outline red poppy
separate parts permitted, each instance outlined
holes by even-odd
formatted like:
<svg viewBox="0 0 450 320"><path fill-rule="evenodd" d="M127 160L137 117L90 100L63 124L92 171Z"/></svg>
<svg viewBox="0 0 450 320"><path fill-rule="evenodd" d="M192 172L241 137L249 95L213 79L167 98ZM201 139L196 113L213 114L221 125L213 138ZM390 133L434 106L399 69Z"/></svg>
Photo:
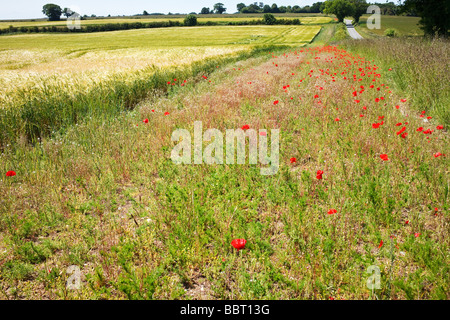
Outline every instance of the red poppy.
<svg viewBox="0 0 450 320"><path fill-rule="evenodd" d="M434 156L436 158L440 156L441 156L443 155L439 152L437 153L435 153Z"/></svg>
<svg viewBox="0 0 450 320"><path fill-rule="evenodd" d="M244 124L241 128L242 130L246 130L250 129L250 127L247 123L245 126Z"/></svg>
<svg viewBox="0 0 450 320"><path fill-rule="evenodd" d="M232 239L231 245L239 251L240 250L244 248L246 244L247 241L244 239L234 239L233 241Z"/></svg>
<svg viewBox="0 0 450 320"><path fill-rule="evenodd" d="M335 119L336 122L341 120L338 118Z"/></svg>
<svg viewBox="0 0 450 320"><path fill-rule="evenodd" d="M148 119L144 119L143 121L144 123L148 123L150 121Z"/></svg>
<svg viewBox="0 0 450 320"><path fill-rule="evenodd" d="M330 209L328 212L329 215L337 213L337 210L335 209Z"/></svg>
<svg viewBox="0 0 450 320"><path fill-rule="evenodd" d="M406 99L401 99L401 103L402 101L403 103L407 101Z"/></svg>
<svg viewBox="0 0 450 320"><path fill-rule="evenodd" d="M409 224L409 220L407 220L406 219L405 224Z"/></svg>
<svg viewBox="0 0 450 320"><path fill-rule="evenodd" d="M401 107L397 105L396 107L395 105L396 109L399 109Z"/></svg>
<svg viewBox="0 0 450 320"><path fill-rule="evenodd" d="M379 156L381 157L380 158L384 161L388 161L389 159L388 160L388 155L387 154L383 154Z"/></svg>
<svg viewBox="0 0 450 320"><path fill-rule="evenodd" d="M380 127L379 126L382 124L378 123L374 123L373 122L372 127L376 129Z"/></svg>
<svg viewBox="0 0 450 320"><path fill-rule="evenodd" d="M404 133L400 136L403 138L407 138L405 137L409 134L407 133Z"/></svg>
<svg viewBox="0 0 450 320"><path fill-rule="evenodd" d="M320 180L321 178L322 180L322 176L324 172L322 170L318 170L317 173L316 178Z"/></svg>
<svg viewBox="0 0 450 320"><path fill-rule="evenodd" d="M438 130L442 130L444 128L443 125L440 125L435 128Z"/></svg>
<svg viewBox="0 0 450 320"><path fill-rule="evenodd" d="M415 233L414 235L416 238L420 236L422 234L420 233Z"/></svg>
<svg viewBox="0 0 450 320"><path fill-rule="evenodd" d="M166 116L170 114L169 112L165 112L164 115Z"/></svg>
<svg viewBox="0 0 450 320"><path fill-rule="evenodd" d="M396 126L401 126L403 124L401 123L397 123Z"/></svg>
<svg viewBox="0 0 450 320"><path fill-rule="evenodd" d="M423 131L423 127L420 127L415 131L419 132Z"/></svg>
<svg viewBox="0 0 450 320"><path fill-rule="evenodd" d="M378 247L379 248L381 248L383 244L383 240L382 239Z"/></svg>
<svg viewBox="0 0 450 320"><path fill-rule="evenodd" d="M14 171L8 171L6 174L7 178L8 177L16 176L16 172Z"/></svg>
<svg viewBox="0 0 450 320"><path fill-rule="evenodd" d="M203 75L202 77L205 79L207 79L207 77Z"/></svg>
<svg viewBox="0 0 450 320"><path fill-rule="evenodd" d="M364 117L364 115L362 114L360 114L360 117Z"/></svg>
<svg viewBox="0 0 450 320"><path fill-rule="evenodd" d="M276 100L272 103L275 105L277 105L279 102L279 100Z"/></svg>
<svg viewBox="0 0 450 320"><path fill-rule="evenodd" d="M290 163L296 163L296 160L298 160L294 157L293 156L290 160Z"/></svg>
<svg viewBox="0 0 450 320"><path fill-rule="evenodd" d="M314 96L315 100L316 99L320 97L317 95Z"/></svg>
<svg viewBox="0 0 450 320"><path fill-rule="evenodd" d="M404 127L399 131L398 130L397 135L399 135L403 133L406 129L406 127Z"/></svg>

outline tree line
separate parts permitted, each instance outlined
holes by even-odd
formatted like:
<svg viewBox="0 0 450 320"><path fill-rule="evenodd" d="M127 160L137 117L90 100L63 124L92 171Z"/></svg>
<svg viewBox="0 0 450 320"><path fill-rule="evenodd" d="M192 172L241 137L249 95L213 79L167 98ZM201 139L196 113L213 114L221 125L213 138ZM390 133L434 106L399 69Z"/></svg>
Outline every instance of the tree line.
<svg viewBox="0 0 450 320"><path fill-rule="evenodd" d="M421 18L419 23L426 36L435 36L435 35L447 37L449 36L450 26L450 0L405 0L402 5L385 7L385 10L392 10L396 14L402 14L418 16ZM350 16L354 18L354 22L358 24L361 15L366 13L369 5L365 0L326 0L323 7L323 12L327 14L335 14L339 21L342 22L344 18Z"/></svg>

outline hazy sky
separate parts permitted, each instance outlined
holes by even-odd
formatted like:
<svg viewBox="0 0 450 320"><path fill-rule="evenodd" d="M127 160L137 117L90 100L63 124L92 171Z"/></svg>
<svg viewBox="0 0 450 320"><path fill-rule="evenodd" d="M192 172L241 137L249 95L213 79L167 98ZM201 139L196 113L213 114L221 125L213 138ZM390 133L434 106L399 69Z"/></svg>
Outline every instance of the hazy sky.
<svg viewBox="0 0 450 320"><path fill-rule="evenodd" d="M183 1L179 0L162 0L158 1L140 0L42 0L18 0L14 1L8 0L0 0L0 19L18 19L45 18L42 12L42 6L48 3L53 3L58 5L62 8L67 7L83 15L85 14L89 15L94 14L98 16L117 15L131 15L141 13L145 10L150 13L154 12L158 12L167 14L168 12L179 13L200 12L202 7L207 7L212 8L215 3L220 2L224 4L227 9L227 13L235 13L237 4L242 2L248 5L256 1L202 0ZM285 5L297 5L302 6L309 5L320 0L272 0L262 3L267 4L277 3L278 6Z"/></svg>

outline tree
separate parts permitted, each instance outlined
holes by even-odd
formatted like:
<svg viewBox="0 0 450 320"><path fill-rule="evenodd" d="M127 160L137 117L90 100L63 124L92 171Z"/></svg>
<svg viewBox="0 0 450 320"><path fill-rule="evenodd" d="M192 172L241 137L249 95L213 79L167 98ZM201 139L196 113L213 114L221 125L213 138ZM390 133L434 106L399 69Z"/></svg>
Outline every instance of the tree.
<svg viewBox="0 0 450 320"><path fill-rule="evenodd" d="M144 17L145 16L149 15L149 14L145 9L143 12Z"/></svg>
<svg viewBox="0 0 450 320"><path fill-rule="evenodd" d="M424 31L425 35L429 35L434 36L434 35L445 36L449 36L450 24L450 19L448 18L450 15L450 1L446 0L405 0L402 8L402 12L408 11L415 11L419 16L421 18L419 22L421 25L421 29Z"/></svg>
<svg viewBox="0 0 450 320"><path fill-rule="evenodd" d="M312 5L310 11L312 13L321 13L320 8L323 3L324 2L317 2L313 4Z"/></svg>
<svg viewBox="0 0 450 320"><path fill-rule="evenodd" d="M275 4L272 4L271 8L271 12L274 13L278 13L280 12L278 7L277 4L273 3Z"/></svg>
<svg viewBox="0 0 450 320"><path fill-rule="evenodd" d="M271 11L271 7L268 5L264 5L263 10L264 13L270 13Z"/></svg>
<svg viewBox="0 0 450 320"><path fill-rule="evenodd" d="M276 19L273 14L269 13L265 13L263 18L264 24L269 25L274 25L276 23Z"/></svg>
<svg viewBox="0 0 450 320"><path fill-rule="evenodd" d="M193 14L189 14L189 15L185 17L184 21L184 25L187 26L196 26L197 24L197 17L194 15Z"/></svg>
<svg viewBox="0 0 450 320"><path fill-rule="evenodd" d="M243 3L239 3L238 5L237 3L237 9L239 12L243 11L241 10L247 6Z"/></svg>
<svg viewBox="0 0 450 320"><path fill-rule="evenodd" d="M328 0L325 2L325 6L324 13L329 14L335 14L339 22L343 22L344 18L348 16L352 16L354 11L354 5L347 0Z"/></svg>
<svg viewBox="0 0 450 320"><path fill-rule="evenodd" d="M62 10L60 6L53 4L47 4L43 6L43 10L42 11L49 19L49 21L59 21L62 14Z"/></svg>
<svg viewBox="0 0 450 320"><path fill-rule="evenodd" d="M364 14L365 14L369 5L367 4L366 0L350 0L350 1L354 6L354 11L352 17L354 18L354 22L357 23L359 23L360 17Z"/></svg>
<svg viewBox="0 0 450 320"><path fill-rule="evenodd" d="M203 14L210 14L211 12L210 13L210 8L204 7L202 8L200 13Z"/></svg>
<svg viewBox="0 0 450 320"><path fill-rule="evenodd" d="M225 12L226 12L226 8L225 8L223 3L217 3L214 5L214 9L216 13L221 14Z"/></svg>

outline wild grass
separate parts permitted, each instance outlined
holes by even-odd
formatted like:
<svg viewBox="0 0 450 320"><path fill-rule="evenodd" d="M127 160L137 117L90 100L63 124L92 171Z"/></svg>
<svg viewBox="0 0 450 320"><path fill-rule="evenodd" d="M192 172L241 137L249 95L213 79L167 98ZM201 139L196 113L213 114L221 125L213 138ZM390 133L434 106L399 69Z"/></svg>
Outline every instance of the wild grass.
<svg viewBox="0 0 450 320"><path fill-rule="evenodd" d="M0 294L3 299L415 299L448 299L449 201L449 151L447 124L443 130L434 129L440 124L434 116L426 122L414 105L416 97L397 85L387 55L375 56L375 49L362 56L361 42L344 42L345 47L327 46L294 49L271 47L236 58L198 62L198 67L159 75L167 90L163 95L146 91L137 82L109 94L137 100L134 110L111 112L87 115L76 123L39 140L34 146L26 144L4 150L0 157ZM170 158L172 148L171 133L179 127L193 132L193 121L202 121L203 128L236 129L246 124L257 129L281 129L280 169L274 176L261 176L258 165L175 165ZM83 286L78 290L67 290L68 268L72 265L80 266ZM368 268L374 265L381 269L381 289L367 289ZM229 244L233 238L247 238L246 248L238 252ZM334 24L323 29L315 40L324 42ZM104 104L100 92L91 103ZM16 170L16 177L4 177L8 170ZM396 133L404 127L408 135L404 138ZM323 170L323 180L316 179L317 170ZM388 162L380 158L381 154L388 154ZM432 134L424 134L425 129L433 129ZM62 98L60 107L68 107ZM381 122L376 130L372 125Z"/></svg>
<svg viewBox="0 0 450 320"><path fill-rule="evenodd" d="M344 47L353 52L369 59L376 59L385 70L391 68L392 72L388 73L388 78L399 92L403 92L409 99L412 112L426 111L427 115L432 116L445 126L450 126L450 89L448 85L450 78L448 71L450 67L450 41L443 39L403 38L390 39L386 38L357 41L349 40L343 43Z"/></svg>
<svg viewBox="0 0 450 320"><path fill-rule="evenodd" d="M418 115L405 116L409 106L390 86L387 69L374 67L376 63L333 47L283 51L271 50L271 54L222 65L217 71L190 87L175 85L167 96L150 98L133 111L103 117L93 116L48 139L44 138L34 148L24 147L2 154L0 171L15 169L18 175L0 180L2 247L0 255L3 298L13 299L377 299L448 299L448 157L433 157L437 151L448 154L448 135L438 130L429 136L414 130L424 123ZM176 165L169 159L172 147L171 134L177 127L192 130L194 120L203 121L203 128L238 128L245 124L256 129L281 129L280 169L275 176L261 176L257 165ZM80 266L82 274L82 289L66 290L67 268L70 264ZM375 264L381 268L381 289L368 290L366 268ZM246 248L238 252L229 244L233 238L247 238ZM407 139L397 136L398 122L407 127ZM384 124L378 130L371 127L382 115ZM324 180L315 179L316 170L324 170ZM370 77L361 77L360 67L372 73ZM381 161L380 154L388 154L390 161ZM334 215L326 213L332 208L338 210ZM382 103L374 102L381 96L385 97ZM297 158L296 163L290 163L291 156ZM352 94L356 88L359 101Z"/></svg>

